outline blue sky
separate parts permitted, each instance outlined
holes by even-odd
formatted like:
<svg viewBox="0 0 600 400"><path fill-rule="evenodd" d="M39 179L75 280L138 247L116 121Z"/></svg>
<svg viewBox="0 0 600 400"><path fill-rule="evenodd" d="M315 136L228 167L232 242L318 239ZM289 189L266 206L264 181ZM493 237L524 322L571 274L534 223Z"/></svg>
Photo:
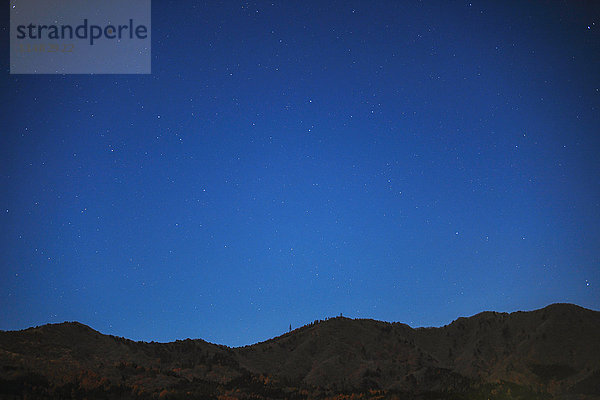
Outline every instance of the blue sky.
<svg viewBox="0 0 600 400"><path fill-rule="evenodd" d="M413 326L439 326L483 310L509 311L535 309L554 302L569 302L600 310L600 91L600 8L595 3L449 2L206 2L152 2L152 75L8 75L8 17L3 17L0 161L0 329L20 329L45 323L78 320L102 332L140 340L168 341L190 337L235 346L264 340L314 320L337 315L405 322Z"/></svg>

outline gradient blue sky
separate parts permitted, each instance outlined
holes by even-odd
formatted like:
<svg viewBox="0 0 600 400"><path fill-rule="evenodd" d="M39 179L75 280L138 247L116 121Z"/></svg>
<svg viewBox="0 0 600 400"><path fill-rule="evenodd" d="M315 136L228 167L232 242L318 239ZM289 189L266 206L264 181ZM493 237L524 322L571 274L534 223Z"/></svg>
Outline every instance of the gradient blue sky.
<svg viewBox="0 0 600 400"><path fill-rule="evenodd" d="M235 346L264 340L314 320L336 315L406 322L412 326L438 326L484 310L509 311L535 309L554 302L569 302L600 310L600 2L361 1L193 2L154 0L152 7L152 75L8 75L8 9L2 11L0 162L0 329L20 329L45 323L78 320L102 332L140 340L168 341L190 337Z"/></svg>

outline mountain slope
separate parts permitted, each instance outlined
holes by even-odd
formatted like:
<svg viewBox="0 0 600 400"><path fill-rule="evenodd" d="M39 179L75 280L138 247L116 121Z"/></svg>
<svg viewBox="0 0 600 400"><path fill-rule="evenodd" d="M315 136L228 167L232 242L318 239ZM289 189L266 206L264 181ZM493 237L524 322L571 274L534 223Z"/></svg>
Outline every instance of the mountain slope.
<svg viewBox="0 0 600 400"><path fill-rule="evenodd" d="M569 304L556 304L533 312L500 313L486 312L467 318L461 318L442 328L412 328L404 324L365 320L354 320L340 317L313 323L281 336L255 345L232 349L198 340L188 340L162 344L138 342L101 334L80 323L53 324L16 332L0 332L0 397L22 398L24 394L52 398L77 397L134 398L192 396L199 398L233 397L240 398L330 398L350 395L368 397L400 395L416 398L544 398L600 398L600 313Z"/></svg>
<svg viewBox="0 0 600 400"><path fill-rule="evenodd" d="M266 374L300 380L311 385L357 389L376 388L405 390L456 389L469 380L489 382L509 381L559 393L592 375L600 366L600 313L565 304L557 304L532 312L502 313L486 312L467 318L461 318L442 328L425 328L413 329L404 324L337 318L306 327L287 335L249 347L238 349L243 366Z"/></svg>
<svg viewBox="0 0 600 400"><path fill-rule="evenodd" d="M80 323L73 322L47 325L16 332L0 332L0 364L2 368L0 375L1 382L6 386L11 386L10 381L24 381L25 386L32 376L41 377L48 387L59 387L75 382L86 391L120 391L122 387L128 389L137 388L139 393L159 391L166 387L178 384L181 379L199 379L218 382L229 380L244 375L246 371L241 370L234 356L229 349L199 340L178 341L170 343L152 343L136 342L126 339L102 334Z"/></svg>

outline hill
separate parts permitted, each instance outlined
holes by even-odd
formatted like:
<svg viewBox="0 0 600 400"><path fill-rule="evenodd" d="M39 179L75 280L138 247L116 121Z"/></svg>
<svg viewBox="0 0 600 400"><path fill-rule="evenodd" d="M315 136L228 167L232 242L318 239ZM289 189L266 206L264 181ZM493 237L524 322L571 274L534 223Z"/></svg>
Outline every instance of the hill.
<svg viewBox="0 0 600 400"><path fill-rule="evenodd" d="M600 313L569 304L555 304L536 311L510 313L484 312L468 318L460 318L445 327L413 329L405 324L339 317L313 323L276 338L250 346L230 348L196 340L156 343L137 342L103 334L77 322L47 325L20 331L0 332L0 398L223 398L453 398L457 399L546 398L599 399L600 393Z"/></svg>

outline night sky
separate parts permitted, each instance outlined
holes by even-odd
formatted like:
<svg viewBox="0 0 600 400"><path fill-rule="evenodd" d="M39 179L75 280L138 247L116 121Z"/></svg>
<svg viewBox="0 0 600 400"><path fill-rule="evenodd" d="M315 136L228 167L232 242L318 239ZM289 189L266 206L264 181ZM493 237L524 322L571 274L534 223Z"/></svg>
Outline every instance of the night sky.
<svg viewBox="0 0 600 400"><path fill-rule="evenodd" d="M440 326L484 310L507 311L536 309L560 301L600 310L600 2L293 1L271 2L193 2L153 0L152 8L152 75L9 75L8 6L2 10L0 148L0 329L19 329L47 323L77 320L102 332L139 340L171 341L190 337L233 346L265 340L317 319L339 315L403 322L413 326Z"/></svg>

